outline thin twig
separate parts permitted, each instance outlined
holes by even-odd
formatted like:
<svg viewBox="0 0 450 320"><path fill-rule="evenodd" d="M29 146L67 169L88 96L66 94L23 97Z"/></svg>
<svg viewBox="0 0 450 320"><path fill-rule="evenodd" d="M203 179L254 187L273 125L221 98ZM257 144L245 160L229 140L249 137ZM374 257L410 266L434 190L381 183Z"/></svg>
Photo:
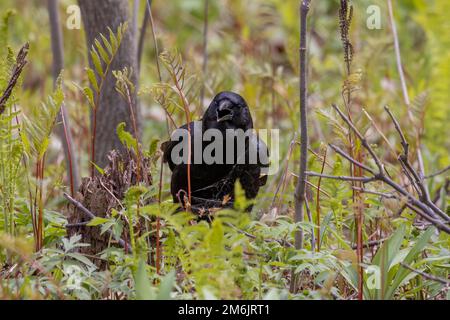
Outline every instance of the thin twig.
<svg viewBox="0 0 450 320"><path fill-rule="evenodd" d="M284 170L280 170L280 174L281 176L276 188L276 190L274 194L271 206L271 209L274 208L275 202L278 196L281 187L281 194L283 194L288 171L289 167L289 163L290 161L297 136L297 132L295 132L293 138L290 143L288 151L286 156L285 163L286 167ZM281 203L282 201L280 196L280 198L276 209L280 209Z"/></svg>
<svg viewBox="0 0 450 320"><path fill-rule="evenodd" d="M423 178L425 179L429 179L437 176L447 172L448 171L450 171L450 165L446 167L445 168L434 173L428 175Z"/></svg>
<svg viewBox="0 0 450 320"><path fill-rule="evenodd" d="M410 108L410 101L408 93L404 74L403 69L401 58L400 48L398 35L394 18L392 4L391 0L388 0L388 5L389 17L393 35L394 39L394 44L395 52L397 63L397 67L401 83L402 91L405 103L408 109L408 115L412 114L411 113Z"/></svg>
<svg viewBox="0 0 450 320"><path fill-rule="evenodd" d="M277 239L265 238L264 241L268 243L277 243L282 246L285 247L292 248L295 246L294 245L287 241ZM232 224L228 222L223 223L236 231L252 239L256 239L257 237L254 235L238 228Z"/></svg>
<svg viewBox="0 0 450 320"><path fill-rule="evenodd" d="M315 244L315 227L313 223L312 213L311 212L308 200L306 198L305 200L306 213L308 218L308 219L312 226L311 227L311 250L314 254L316 245Z"/></svg>
<svg viewBox="0 0 450 320"><path fill-rule="evenodd" d="M207 68L208 56L207 48L208 40L208 24L209 4L209 0L204 0L204 14L203 39L203 43L202 52L203 56L202 69L202 84L200 96L200 108L202 107L204 99L205 91L205 85Z"/></svg>
<svg viewBox="0 0 450 320"><path fill-rule="evenodd" d="M320 252L321 236L321 227L320 229L321 223L321 214L320 216L321 211L320 196L320 192L324 192L321 188L322 177L319 177L318 181L316 199L316 217L317 223L316 221L317 229L317 251ZM323 174L325 167L327 155L327 149L325 146L324 150L323 159L320 174Z"/></svg>
<svg viewBox="0 0 450 320"><path fill-rule="evenodd" d="M58 122L62 122L62 130L60 126L57 127L57 133L64 147L67 171L71 193L73 197L75 189L79 186L79 175L78 166L75 158L72 135L71 133L69 120L64 103L61 103L60 112L58 115ZM64 64L63 36L60 21L58 6L58 0L48 0L48 8L51 36L51 41L53 64L53 73L54 87L56 86L58 78L63 70Z"/></svg>
<svg viewBox="0 0 450 320"><path fill-rule="evenodd" d="M450 285L450 281L447 280L436 276L425 273L419 270L413 268L402 262L400 264L407 269L422 276L423 277L429 280L431 280L442 284L448 286Z"/></svg>
<svg viewBox="0 0 450 320"><path fill-rule="evenodd" d="M79 202L66 193L63 193L64 197L71 203L87 217L90 219L92 219L96 218L96 216ZM123 240L119 238L118 243L124 248L128 250L128 252L132 253L132 248ZM109 229L105 231L111 236L113 236L112 232Z"/></svg>
<svg viewBox="0 0 450 320"><path fill-rule="evenodd" d="M370 173L375 174L375 173L372 169L361 163L357 161L351 157L345 152L337 146L332 144L329 144L330 148L334 150L337 153L345 158L350 162L363 169L369 172Z"/></svg>
<svg viewBox="0 0 450 320"><path fill-rule="evenodd" d="M349 127L361 141L362 146L366 149L377 164L379 171L371 177L357 177L337 176L323 175L313 172L307 172L308 175L313 176L321 176L327 178L348 181L359 181L364 183L374 181L380 181L388 185L406 199L406 206L426 220L436 226L440 230L450 234L450 228L448 225L450 221L450 218L429 199L428 193L425 193L418 199L397 183L388 176L385 171L384 166L381 161L367 142L364 137L347 117L333 104L334 109L338 112L341 118L346 122ZM402 165L408 164L405 168L415 176L415 183L419 185L423 188L423 181L410 165L404 155L403 157ZM355 163L357 161L351 157L351 162ZM443 219L439 220L438 214Z"/></svg>
<svg viewBox="0 0 450 320"><path fill-rule="evenodd" d="M363 108L363 112L369 120L375 129L383 139L388 146L393 156L397 157L397 154L394 148L391 144L391 143L387 138L380 128L376 123L369 113Z"/></svg>
<svg viewBox="0 0 450 320"><path fill-rule="evenodd" d="M400 125L390 110L388 106L384 106L385 111L387 112L391 119L393 123L395 128L399 135L401 139L401 144L404 150L404 152L407 159L409 152L409 145L401 128Z"/></svg>
<svg viewBox="0 0 450 320"><path fill-rule="evenodd" d="M342 176L336 176L330 175L307 171L306 174L308 176L319 177L331 179L349 181L358 181L363 183L367 183L373 181L377 180L376 179L375 177L362 177Z"/></svg>
<svg viewBox="0 0 450 320"><path fill-rule="evenodd" d="M147 4L146 8L147 6L148 15L152 31L152 35L154 44L156 59L156 64L158 73L159 81L162 82L161 70L159 60L159 49L157 40L156 36L156 32L152 13L151 4L151 0L146 0Z"/></svg>
<svg viewBox="0 0 450 320"><path fill-rule="evenodd" d="M368 242L363 244L363 248L368 248L382 244L386 239L378 239L380 240L374 240L368 241ZM357 249L357 245L355 244L353 244L352 247L353 250Z"/></svg>
<svg viewBox="0 0 450 320"><path fill-rule="evenodd" d="M398 199L398 197L392 194L385 193L376 191L368 190L363 188L355 187L351 187L354 189L360 192L370 194L377 195L384 198L393 199Z"/></svg>
<svg viewBox="0 0 450 320"><path fill-rule="evenodd" d="M332 107L337 111L340 116L347 124L356 135L365 149L369 152L371 156L374 160L380 172L384 172L384 168L380 160L374 151L365 138L359 131L355 126L349 119L348 117L344 115L340 109L334 104L332 104Z"/></svg>

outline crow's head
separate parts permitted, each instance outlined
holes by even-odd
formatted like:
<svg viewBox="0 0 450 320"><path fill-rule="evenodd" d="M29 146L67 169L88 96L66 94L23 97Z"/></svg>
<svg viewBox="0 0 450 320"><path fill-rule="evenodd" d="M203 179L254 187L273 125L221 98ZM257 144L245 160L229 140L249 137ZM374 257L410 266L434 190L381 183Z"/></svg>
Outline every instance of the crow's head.
<svg viewBox="0 0 450 320"><path fill-rule="evenodd" d="M225 91L216 95L205 113L203 119L203 129L209 129L213 128L220 129L242 129L245 130L253 128L253 124L250 112L246 102L241 96L235 93Z"/></svg>

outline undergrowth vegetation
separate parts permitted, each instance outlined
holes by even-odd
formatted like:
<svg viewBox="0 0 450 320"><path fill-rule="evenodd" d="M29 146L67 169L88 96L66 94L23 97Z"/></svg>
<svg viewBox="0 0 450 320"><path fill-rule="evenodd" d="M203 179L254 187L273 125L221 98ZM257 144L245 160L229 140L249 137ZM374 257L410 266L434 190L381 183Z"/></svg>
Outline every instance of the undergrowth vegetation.
<svg viewBox="0 0 450 320"><path fill-rule="evenodd" d="M395 2L395 19L399 34L410 105L405 104L399 77L386 1L360 1L353 3L353 13L339 11L340 1L313 1L309 16L308 47L310 147L309 145L306 217L302 222L294 222L294 191L298 176L299 151L298 120L299 57L298 1L221 1L209 2L208 63L206 71L202 65L203 1L172 1L171 5L154 0L155 34L163 51L155 53L151 41L145 50L137 87L129 79L135 69L110 70L122 37L131 28L126 24L99 37L89 54L96 68L83 69L88 62L79 49L85 49L81 31L65 30L67 63L53 90L48 57L49 36L32 31L46 28L45 19L28 19L33 15L41 18L46 12L40 5L6 1L0 6L18 9L4 13L0 25L0 284L0 299L358 299L449 299L450 239L448 232L450 211L449 187L450 141L446 130L449 122L450 41L439 33L450 29L445 13L450 11L448 0ZM247 101L257 128L280 129L280 168L251 204L238 183L233 209L216 210L213 221L199 220L173 203L169 191L169 170L162 171L160 141L168 140L168 132L190 120L198 120L214 94L225 89L239 92ZM82 250L91 244L82 242L82 235L67 233L70 205L83 206L67 182L62 144L52 132L64 103L71 118L76 156L84 176L105 175L105 169L94 164L95 118L108 109L99 109L98 101L107 73L113 74L117 89L133 114L132 92L138 92L141 118L142 139L137 139L139 128L119 125L115 131L131 158L137 161L137 183L129 187L110 211L91 219L83 227L97 230L108 239L106 249L91 255ZM366 27L366 8L374 2L381 8L382 29L372 31ZM305 239L300 249L294 247L294 233L301 228ZM298 277L298 290L289 290L292 270ZM381 174L365 175L375 170L381 161ZM139 172L147 160L149 172ZM89 125L90 111L94 120L92 131ZM152 182L143 183L147 173ZM253 203L251 214L244 210Z"/></svg>

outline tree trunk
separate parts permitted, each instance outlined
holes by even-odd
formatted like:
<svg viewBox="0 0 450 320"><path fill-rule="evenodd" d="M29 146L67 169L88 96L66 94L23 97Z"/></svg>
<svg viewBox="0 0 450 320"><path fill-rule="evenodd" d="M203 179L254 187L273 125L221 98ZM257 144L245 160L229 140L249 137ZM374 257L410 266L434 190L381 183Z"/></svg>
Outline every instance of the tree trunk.
<svg viewBox="0 0 450 320"><path fill-rule="evenodd" d="M57 120L58 124L56 128L57 134L63 146L65 155L67 170L67 176L72 194L79 185L79 176L78 165L76 159L72 142L72 135L70 129L69 120L64 106L63 104ZM48 0L48 7L51 37L53 64L53 76L55 83L64 66L64 59L63 40L58 8L58 0ZM65 129L63 124L65 124Z"/></svg>
<svg viewBox="0 0 450 320"><path fill-rule="evenodd" d="M103 168L107 163L107 153L111 150L115 149L124 152L124 147L117 138L116 129L117 125L122 122L126 122L126 128L133 133L130 109L127 103L115 89L115 78L110 71L102 89L100 100L97 113L97 131L95 141L96 148L93 162ZM80 7L85 31L88 51L90 50L95 40L101 33L107 36L109 34L108 27L115 32L120 24L130 20L129 13L129 2L125 0L78 0ZM135 31L131 24L125 33L119 50L112 63L110 70L119 70L125 67L134 71L130 79L137 87L137 44ZM140 114L136 104L136 93L132 93L132 100L137 123L139 128ZM91 59L88 53L90 67L94 69ZM91 118L91 128L92 126L92 116Z"/></svg>

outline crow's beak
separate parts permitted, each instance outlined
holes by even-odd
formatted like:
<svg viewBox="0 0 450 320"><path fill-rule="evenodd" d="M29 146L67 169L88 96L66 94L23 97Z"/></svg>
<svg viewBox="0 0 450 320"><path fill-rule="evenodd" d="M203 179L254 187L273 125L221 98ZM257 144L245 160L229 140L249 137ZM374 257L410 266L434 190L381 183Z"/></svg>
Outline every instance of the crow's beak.
<svg viewBox="0 0 450 320"><path fill-rule="evenodd" d="M222 101L219 106L217 112L217 122L221 122L225 121L232 120L233 116L232 105L229 101Z"/></svg>

